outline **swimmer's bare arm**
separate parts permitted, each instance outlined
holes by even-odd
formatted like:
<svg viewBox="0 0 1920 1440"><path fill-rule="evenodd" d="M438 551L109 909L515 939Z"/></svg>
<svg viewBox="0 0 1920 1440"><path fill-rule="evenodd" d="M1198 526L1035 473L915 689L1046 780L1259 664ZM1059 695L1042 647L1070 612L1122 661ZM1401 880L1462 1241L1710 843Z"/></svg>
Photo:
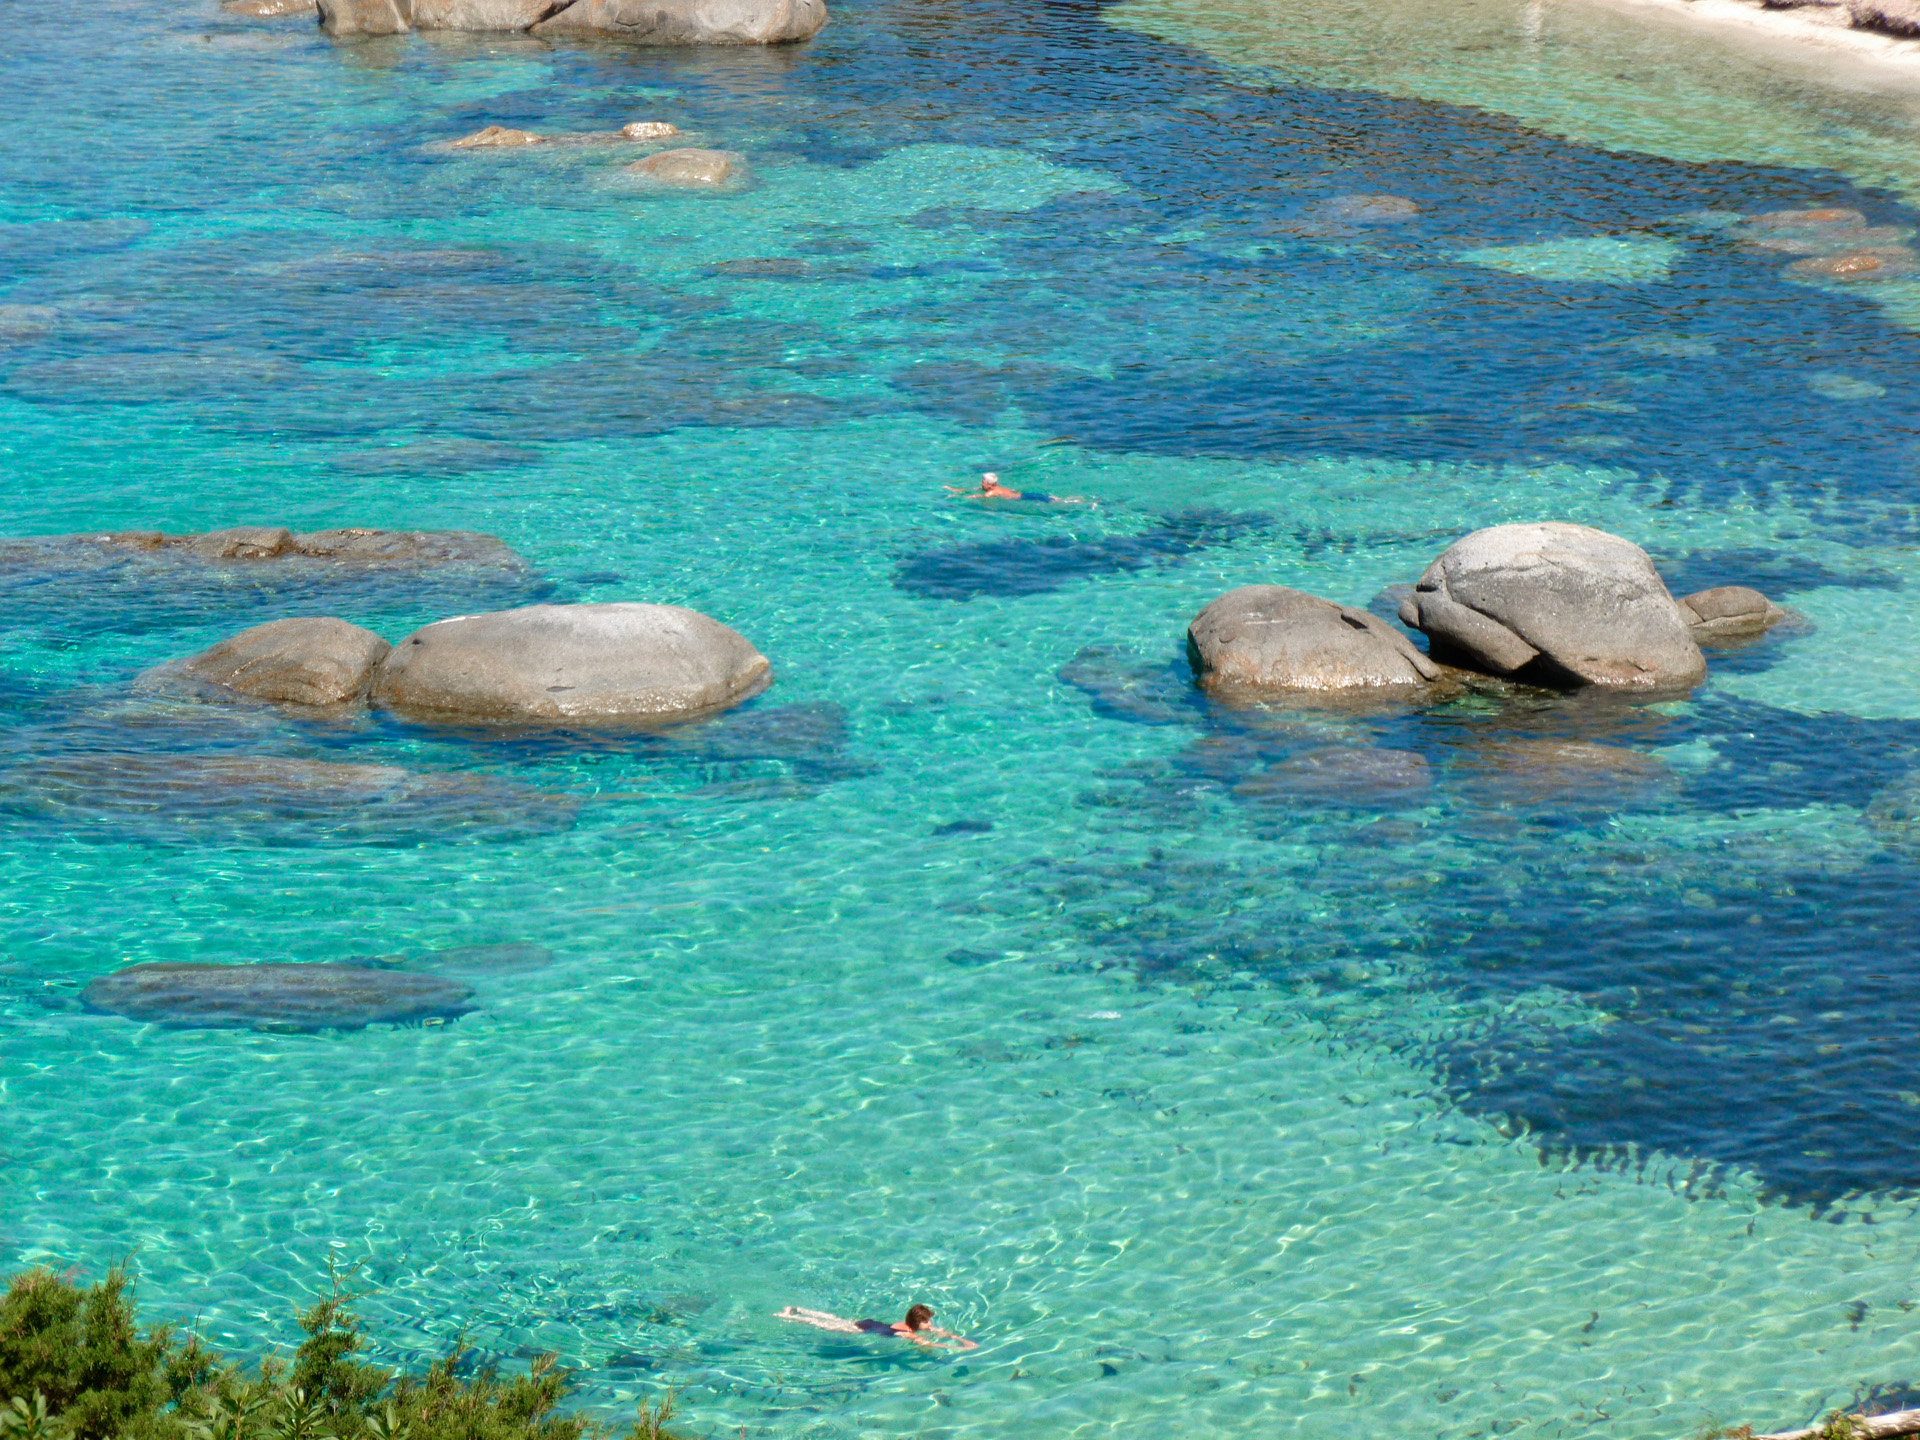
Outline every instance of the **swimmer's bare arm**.
<svg viewBox="0 0 1920 1440"><path fill-rule="evenodd" d="M952 1341L958 1349L973 1349L978 1348L977 1343L949 1331L928 1325L927 1332L932 1335Z"/></svg>

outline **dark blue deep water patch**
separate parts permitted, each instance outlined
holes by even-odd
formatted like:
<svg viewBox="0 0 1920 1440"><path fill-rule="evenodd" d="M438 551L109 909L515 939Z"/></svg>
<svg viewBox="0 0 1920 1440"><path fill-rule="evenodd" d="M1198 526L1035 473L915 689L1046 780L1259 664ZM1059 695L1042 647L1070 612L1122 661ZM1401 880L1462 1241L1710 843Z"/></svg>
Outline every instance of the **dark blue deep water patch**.
<svg viewBox="0 0 1920 1440"><path fill-rule="evenodd" d="M966 600L979 596L1017 597L1051 592L1072 581L1096 575L1126 573L1175 565L1204 548L1226 544L1267 527L1270 517L1208 510L1193 510L1162 516L1138 534L1084 540L1057 536L1035 539L994 540L920 552L899 561L894 582L898 588L922 598Z"/></svg>

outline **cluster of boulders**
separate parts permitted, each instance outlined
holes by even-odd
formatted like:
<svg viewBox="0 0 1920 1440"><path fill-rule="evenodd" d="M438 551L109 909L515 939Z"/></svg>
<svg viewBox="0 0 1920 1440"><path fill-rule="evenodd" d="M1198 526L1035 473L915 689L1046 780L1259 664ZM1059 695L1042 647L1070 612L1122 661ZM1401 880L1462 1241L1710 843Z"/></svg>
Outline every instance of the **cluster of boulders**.
<svg viewBox="0 0 1920 1440"><path fill-rule="evenodd" d="M1920 0L1759 0L1763 9L1803 11L1812 17L1840 26L1904 38L1920 37Z"/></svg>
<svg viewBox="0 0 1920 1440"><path fill-rule="evenodd" d="M1457 688L1479 675L1560 688L1595 686L1638 691L1682 690L1707 674L1701 646L1762 633L1788 613L1745 587L1721 587L1674 600L1644 550L1623 539L1589 527L1553 522L1504 525L1472 532L1442 553L1398 602L1399 620L1428 638L1427 652L1377 615L1280 586L1243 586L1210 603L1188 627L1188 655L1200 684L1223 695L1335 691L1427 693Z"/></svg>
<svg viewBox="0 0 1920 1440"><path fill-rule="evenodd" d="M322 29L335 36L385 36L423 30L490 32L528 32L541 37L608 39L651 45L733 44L738 45L794 43L812 38L827 22L825 0L228 0L230 12L262 17L317 12Z"/></svg>
<svg viewBox="0 0 1920 1440"><path fill-rule="evenodd" d="M1920 263L1920 255L1906 243L1914 233L1906 228L1869 225L1861 211L1840 206L1766 212L1743 219L1732 231L1751 250L1803 256L1787 266L1788 274L1804 279L1851 282L1884 280L1912 272Z"/></svg>
<svg viewBox="0 0 1920 1440"><path fill-rule="evenodd" d="M679 134L678 127L663 121L641 121L628 124L617 131L546 135L522 129L493 125L444 144L450 150L517 149L536 146L611 144L669 139ZM742 158L734 153L694 147L663 149L625 167L628 171L657 183L681 187L712 187L736 175Z"/></svg>
<svg viewBox="0 0 1920 1440"><path fill-rule="evenodd" d="M278 703L308 706L374 705L407 716L448 723L494 725L658 725L714 713L760 692L772 681L768 660L736 631L698 612L670 605L608 603L534 606L443 620L421 628L394 645L372 632L334 617L289 618L256 626L159 672L152 679L186 678L215 690Z"/></svg>

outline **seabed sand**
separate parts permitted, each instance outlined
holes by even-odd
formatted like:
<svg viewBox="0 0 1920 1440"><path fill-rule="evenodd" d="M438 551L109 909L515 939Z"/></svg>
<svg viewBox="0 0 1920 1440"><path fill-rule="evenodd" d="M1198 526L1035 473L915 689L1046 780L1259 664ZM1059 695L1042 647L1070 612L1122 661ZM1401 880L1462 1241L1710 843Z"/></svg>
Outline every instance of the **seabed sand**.
<svg viewBox="0 0 1920 1440"><path fill-rule="evenodd" d="M1578 142L1694 162L1733 160L1837 171L1858 182L1920 196L1920 44L1853 31L1728 0L1474 0L1438 7L1419 0L1125 0L1103 13L1111 22L1201 49L1226 65L1301 82L1485 109Z"/></svg>

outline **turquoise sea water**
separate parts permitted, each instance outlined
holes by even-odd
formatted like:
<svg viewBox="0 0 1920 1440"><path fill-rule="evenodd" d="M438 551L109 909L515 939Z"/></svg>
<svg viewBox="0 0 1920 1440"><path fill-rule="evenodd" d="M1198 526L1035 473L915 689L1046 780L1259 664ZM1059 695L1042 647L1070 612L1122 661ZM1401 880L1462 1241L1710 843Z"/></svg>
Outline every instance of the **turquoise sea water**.
<svg viewBox="0 0 1920 1440"><path fill-rule="evenodd" d="M362 1266L384 1359L415 1364L463 1335L501 1365L557 1349L605 1415L673 1389L696 1436L1311 1435L1381 1424L1415 1433L1682 1436L1707 1418L1785 1426L1857 1397L1902 1400L1920 1385L1920 1064L1903 1028L1919 993L1920 670L1913 661L1919 355L1888 288L1805 284L1738 217L1800 204L1846 205L1899 230L1914 213L1834 172L1586 149L1487 112L1249 73L1073 6L845 4L813 45L779 52L667 53L448 36L334 46L300 23L240 22L195 1L109 0L83 18L23 12L0 71L18 119L0 144L0 493L11 534L257 523L477 528L503 537L533 570L319 581L15 560L0 575L0 1258L90 1271L132 1254L144 1304L247 1356L284 1346L331 1253ZM1186 684L1183 626L1223 588L1266 579L1364 605L1475 525L1551 516L1601 525L1647 546L1677 589L1756 582L1805 618L1715 667L1691 701L1639 707L1549 696L1411 713L1213 711ZM283 613L336 613L395 638L434 617L544 598L681 602L734 624L772 659L776 685L725 723L655 740L481 737L197 705L140 687L145 669ZM481 1008L446 1025L307 1034L146 1027L80 1009L86 981L135 961L339 961L375 955L469 979ZM645 190L607 146L453 154L441 143L490 123L583 134L641 118L744 156L745 180L710 196ZM177 783L141 792L100 780L124 754L388 764L419 779L404 805L231 795L183 759ZM937 1358L780 1325L784 1304L890 1316L916 1299L982 1348ZM1094 505L1052 513L990 512L944 495L982 472ZM1408 195L1419 218L1367 224L1339 196Z"/></svg>

